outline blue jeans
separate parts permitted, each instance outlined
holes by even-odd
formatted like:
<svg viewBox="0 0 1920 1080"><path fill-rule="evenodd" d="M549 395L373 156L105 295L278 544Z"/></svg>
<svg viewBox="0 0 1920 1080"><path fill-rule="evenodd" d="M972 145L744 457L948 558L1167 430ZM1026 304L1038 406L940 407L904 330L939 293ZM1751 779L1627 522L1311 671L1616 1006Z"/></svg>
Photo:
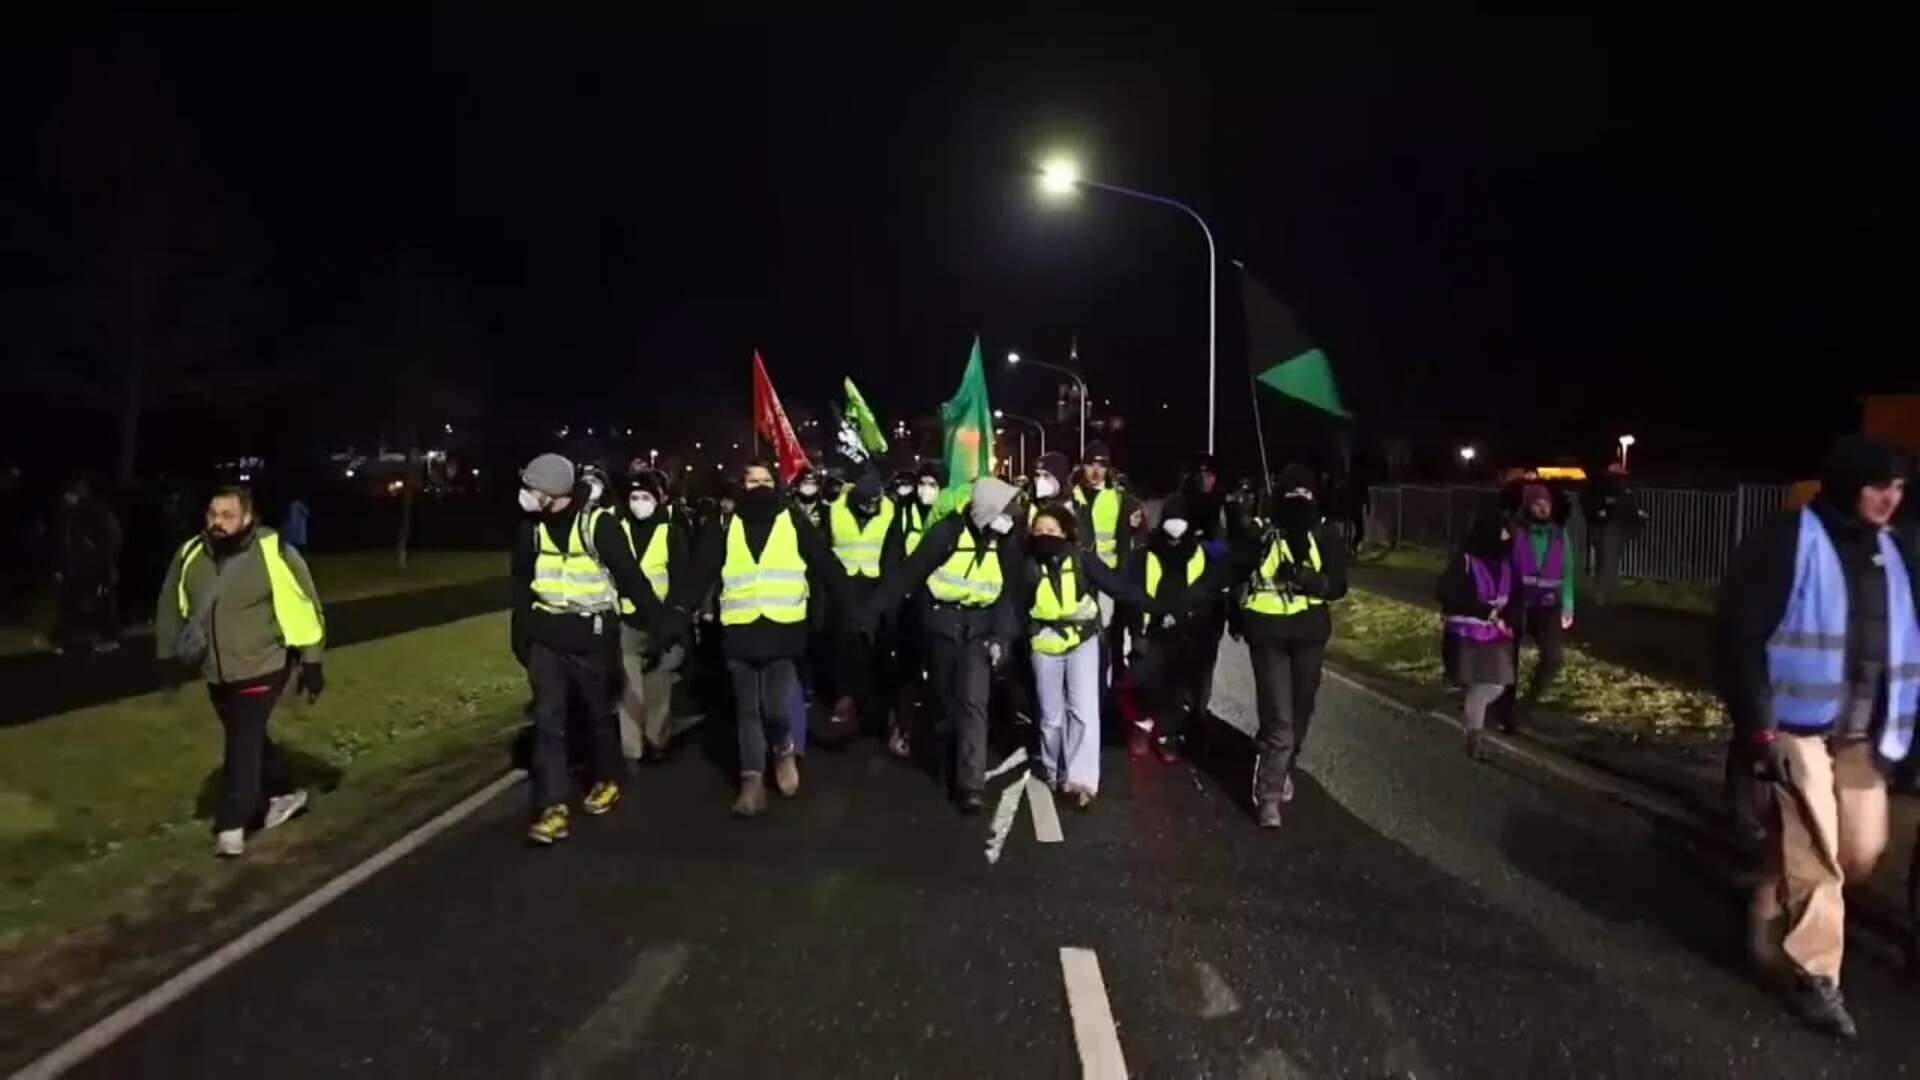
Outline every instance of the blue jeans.
<svg viewBox="0 0 1920 1080"><path fill-rule="evenodd" d="M1098 637L1085 641L1064 655L1051 656L1035 651L1032 658L1040 715L1040 767L1049 780L1062 782L1089 793L1098 792L1101 730L1099 713L1101 642Z"/></svg>

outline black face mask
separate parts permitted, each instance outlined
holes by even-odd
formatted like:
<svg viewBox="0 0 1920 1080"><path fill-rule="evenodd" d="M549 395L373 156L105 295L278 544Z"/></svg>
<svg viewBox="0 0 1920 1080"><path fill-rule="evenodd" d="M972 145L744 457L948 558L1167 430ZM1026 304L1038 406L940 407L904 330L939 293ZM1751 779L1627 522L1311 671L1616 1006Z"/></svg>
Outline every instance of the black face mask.
<svg viewBox="0 0 1920 1080"><path fill-rule="evenodd" d="M249 526L236 533L228 536L216 536L210 533L205 535L205 544L209 552L217 559L224 559L232 556L244 548L253 533L253 527Z"/></svg>
<svg viewBox="0 0 1920 1080"><path fill-rule="evenodd" d="M1036 556L1045 560L1054 560L1066 555L1070 550L1070 542L1064 537L1045 535L1028 537L1027 547Z"/></svg>
<svg viewBox="0 0 1920 1080"><path fill-rule="evenodd" d="M746 488L741 494L737 502L737 507L740 512L752 516L763 516L771 513L777 504L778 494L773 487Z"/></svg>
<svg viewBox="0 0 1920 1080"><path fill-rule="evenodd" d="M1281 500L1276 512L1276 523L1281 529L1291 532L1304 532L1318 524L1317 509L1313 500L1301 498L1286 498Z"/></svg>

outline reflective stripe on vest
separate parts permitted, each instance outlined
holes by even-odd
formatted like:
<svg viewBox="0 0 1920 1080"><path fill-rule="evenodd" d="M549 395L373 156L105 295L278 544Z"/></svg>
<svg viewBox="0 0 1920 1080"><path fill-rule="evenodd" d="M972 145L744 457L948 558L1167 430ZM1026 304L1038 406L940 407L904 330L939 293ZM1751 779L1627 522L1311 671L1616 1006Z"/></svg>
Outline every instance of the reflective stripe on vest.
<svg viewBox="0 0 1920 1080"><path fill-rule="evenodd" d="M669 546L666 539L669 522L661 522L654 530L645 553L637 552L630 519L621 516L619 523L629 548L638 561L640 571L649 582L657 599L664 602L670 589ZM619 609L625 614L636 614L637 608L633 601L622 596Z"/></svg>
<svg viewBox="0 0 1920 1080"><path fill-rule="evenodd" d="M945 562L929 576L927 584L929 595L937 602L968 607L988 607L997 600L1004 585L997 547L991 542L978 539L972 531L963 526L954 550Z"/></svg>
<svg viewBox="0 0 1920 1080"><path fill-rule="evenodd" d="M537 552L532 585L535 609L558 614L594 614L618 609L618 595L604 568L592 551L587 536L605 510L577 513L564 550L554 540L545 521L535 525Z"/></svg>
<svg viewBox="0 0 1920 1080"><path fill-rule="evenodd" d="M305 592L284 556L278 534L262 527L255 537L266 568L275 618L284 646L298 648L319 644L324 636L324 621L318 605ZM191 618L190 602L186 584L188 567L204 552L204 541L197 536L182 546L176 601L182 620Z"/></svg>
<svg viewBox="0 0 1920 1080"><path fill-rule="evenodd" d="M1061 561L1059 590L1055 590L1052 578L1042 567L1029 617L1032 627L1031 646L1035 652L1052 656L1064 655L1081 645L1098 626L1099 608L1093 596L1079 588L1074 559L1070 557Z"/></svg>
<svg viewBox="0 0 1920 1080"><path fill-rule="evenodd" d="M1849 610L1849 584L1837 553L1823 524L1811 509L1801 509L1794 575L1787 610L1766 646L1768 675L1775 719L1783 729L1804 735L1831 731L1850 694L1846 670L1846 645ZM1898 762L1911 750L1916 714L1920 709L1920 622L1916 621L1909 570L1890 532L1881 529L1877 543L1887 590L1887 707L1878 747L1881 757Z"/></svg>
<svg viewBox="0 0 1920 1080"><path fill-rule="evenodd" d="M743 522L737 516L728 527L720 603L722 625L744 625L762 618L774 623L797 624L806 620L809 594L805 562L798 545L797 532L789 512L777 513L758 561L751 555Z"/></svg>
<svg viewBox="0 0 1920 1080"><path fill-rule="evenodd" d="M894 518L894 505L883 497L880 507L863 527L849 505L848 494L844 491L829 509L832 547L847 571L853 577L879 578L884 540Z"/></svg>
<svg viewBox="0 0 1920 1080"><path fill-rule="evenodd" d="M1162 563L1158 555L1150 550L1147 555L1145 586L1149 597L1157 597L1158 588L1163 575ZM1187 574L1186 583L1190 586L1197 582L1204 573L1207 563L1205 550L1197 544L1187 563Z"/></svg>
<svg viewBox="0 0 1920 1080"><path fill-rule="evenodd" d="M1097 492L1093 499L1090 517L1095 541L1095 552L1110 569L1118 566L1118 533L1120 520L1121 496L1116 488L1104 488ZM1087 501L1083 490L1075 488L1075 501L1084 505Z"/></svg>
<svg viewBox="0 0 1920 1080"><path fill-rule="evenodd" d="M1489 607L1504 607L1509 599L1513 574L1512 563L1504 560L1499 563L1499 575L1497 582L1485 561L1468 554L1466 560L1475 585L1476 600ZM1513 637L1512 629L1503 622L1469 616L1454 615L1443 618L1446 632L1474 641L1495 642L1508 640Z"/></svg>
<svg viewBox="0 0 1920 1080"><path fill-rule="evenodd" d="M1514 539L1514 561L1520 569L1523 595L1530 606L1558 607L1560 600L1560 589L1564 579L1566 533L1556 526L1550 527L1544 565L1537 565L1533 549L1532 526L1517 529Z"/></svg>
<svg viewBox="0 0 1920 1080"><path fill-rule="evenodd" d="M1266 557L1248 590L1244 604L1245 609L1262 615L1287 616L1303 613L1311 607L1324 605L1323 599L1302 596L1289 589L1283 590L1275 580L1281 562L1292 563L1296 561L1284 537L1276 535L1270 545ZM1314 572L1321 571L1322 563L1316 537L1310 532L1307 566Z"/></svg>

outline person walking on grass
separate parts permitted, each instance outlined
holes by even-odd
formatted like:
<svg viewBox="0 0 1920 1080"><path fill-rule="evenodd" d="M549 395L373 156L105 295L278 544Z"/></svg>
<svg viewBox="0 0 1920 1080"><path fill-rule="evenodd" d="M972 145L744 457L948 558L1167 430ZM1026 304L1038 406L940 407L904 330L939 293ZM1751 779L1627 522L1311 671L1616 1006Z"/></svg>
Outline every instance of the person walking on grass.
<svg viewBox="0 0 1920 1080"><path fill-rule="evenodd" d="M1857 1034L1840 987L1846 921L1845 886L1868 879L1889 841L1889 808L1885 773L1910 756L1920 696L1920 584L1913 553L1889 529L1903 500L1907 463L1899 450L1856 436L1840 442L1825 461L1818 498L1801 510L1780 515L1745 541L1722 585L1714 632L1715 673L1747 765L1774 794L1767 841L1768 871L1752 897L1750 940L1763 974L1780 976L1792 1009L1810 1026L1838 1038Z"/></svg>
<svg viewBox="0 0 1920 1080"><path fill-rule="evenodd" d="M1445 671L1451 682L1464 687L1463 721L1469 758L1485 760L1484 733L1487 708L1515 682L1514 631L1508 620L1515 578L1511 554L1512 535L1501 518L1486 517L1474 522L1467 536L1443 569L1436 591L1444 622L1442 652Z"/></svg>
<svg viewBox="0 0 1920 1080"><path fill-rule="evenodd" d="M534 745L530 770L532 821L526 837L535 846L549 846L569 836L568 718L570 701L576 697L584 704L593 782L581 805L588 816L605 815L618 803L626 774L613 698L617 680L621 598L633 602L639 622L662 640L685 631L684 622L663 606L645 580L613 512L589 509L590 488L566 457L543 453L522 469L519 504L524 516L518 526L510 560L513 595L511 638L515 656L527 670L533 690Z"/></svg>
<svg viewBox="0 0 1920 1080"><path fill-rule="evenodd" d="M289 681L312 703L323 693L324 613L307 565L297 550L282 543L275 530L255 524L253 498L245 488L231 487L217 491L207 506L204 531L186 542L172 559L156 604L155 640L158 658L199 668L224 731L224 753L220 794L214 814L215 853L225 858L243 855L247 828L270 829L284 823L307 804L305 790L285 790L268 729L270 714ZM277 793L268 799L262 777L271 765Z"/></svg>
<svg viewBox="0 0 1920 1080"><path fill-rule="evenodd" d="M1511 550L1517 594L1508 622L1514 631L1513 647L1517 672L1521 638L1532 638L1540 653L1524 701L1517 701L1517 683L1507 688L1492 708L1503 732L1516 732L1539 703L1563 664L1564 638L1574 623L1576 556L1563 527L1554 520L1554 496L1546 486L1534 481L1521 487L1518 523L1514 528Z"/></svg>

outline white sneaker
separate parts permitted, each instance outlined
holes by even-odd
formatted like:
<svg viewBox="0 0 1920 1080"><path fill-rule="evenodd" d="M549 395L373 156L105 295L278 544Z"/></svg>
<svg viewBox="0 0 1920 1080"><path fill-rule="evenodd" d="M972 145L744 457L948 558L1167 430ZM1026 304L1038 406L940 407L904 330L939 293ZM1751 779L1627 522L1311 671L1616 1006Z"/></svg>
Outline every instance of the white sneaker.
<svg viewBox="0 0 1920 1080"><path fill-rule="evenodd" d="M262 829L273 829L283 824L305 807L308 801L308 794L304 788L286 795L270 798Z"/></svg>
<svg viewBox="0 0 1920 1080"><path fill-rule="evenodd" d="M240 829L220 831L216 836L215 854L220 857L238 857L243 855L245 851L244 831Z"/></svg>

